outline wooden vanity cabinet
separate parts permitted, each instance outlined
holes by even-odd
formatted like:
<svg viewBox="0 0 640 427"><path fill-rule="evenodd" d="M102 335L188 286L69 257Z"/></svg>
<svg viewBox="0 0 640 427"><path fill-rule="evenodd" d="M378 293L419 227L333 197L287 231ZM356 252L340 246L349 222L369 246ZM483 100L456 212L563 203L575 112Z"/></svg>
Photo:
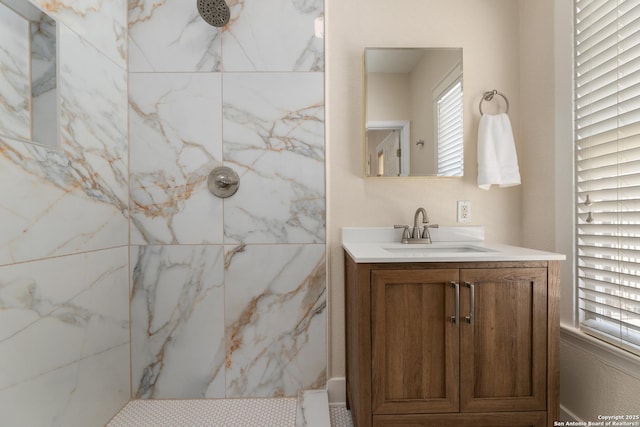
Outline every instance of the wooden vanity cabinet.
<svg viewBox="0 0 640 427"><path fill-rule="evenodd" d="M345 255L346 303L347 401L356 427L412 426L535 427L552 426L558 415L558 353L559 329L558 306L558 261L443 263L400 263L358 264Z"/></svg>

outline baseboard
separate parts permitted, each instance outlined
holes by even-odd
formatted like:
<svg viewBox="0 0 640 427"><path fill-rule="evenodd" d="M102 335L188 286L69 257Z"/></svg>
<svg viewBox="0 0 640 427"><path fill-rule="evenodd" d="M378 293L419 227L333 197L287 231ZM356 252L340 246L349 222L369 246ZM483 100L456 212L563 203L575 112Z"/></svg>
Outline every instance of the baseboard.
<svg viewBox="0 0 640 427"><path fill-rule="evenodd" d="M331 377L327 382L326 386L328 394L329 404L346 404L346 381L345 377Z"/></svg>
<svg viewBox="0 0 640 427"><path fill-rule="evenodd" d="M343 377L332 377L327 382L326 386L327 388L329 404L346 404L346 379ZM579 417L570 410L564 406L560 404L560 412L559 416L561 421L582 421Z"/></svg>

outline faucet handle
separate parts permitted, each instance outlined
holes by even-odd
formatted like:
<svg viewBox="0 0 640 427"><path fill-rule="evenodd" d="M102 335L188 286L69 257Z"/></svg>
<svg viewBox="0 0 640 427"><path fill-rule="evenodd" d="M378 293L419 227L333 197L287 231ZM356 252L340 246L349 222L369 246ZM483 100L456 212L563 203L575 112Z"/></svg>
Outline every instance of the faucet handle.
<svg viewBox="0 0 640 427"><path fill-rule="evenodd" d="M407 225L394 225L395 230L396 229L403 228L403 231L401 243L408 243L409 239L410 239L409 226Z"/></svg>
<svg viewBox="0 0 640 427"><path fill-rule="evenodd" d="M431 244L431 237L428 229L431 228L439 228L439 225L437 224L423 223L423 227L421 235L422 240L423 239L427 239Z"/></svg>

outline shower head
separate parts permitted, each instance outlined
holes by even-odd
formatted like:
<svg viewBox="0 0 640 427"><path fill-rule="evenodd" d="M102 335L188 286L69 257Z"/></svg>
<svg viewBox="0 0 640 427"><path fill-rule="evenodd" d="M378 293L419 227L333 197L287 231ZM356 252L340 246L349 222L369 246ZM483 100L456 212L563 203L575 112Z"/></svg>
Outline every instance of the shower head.
<svg viewBox="0 0 640 427"><path fill-rule="evenodd" d="M200 14L204 21L213 26L218 27L223 27L228 23L230 16L230 11L228 6L224 0L197 0L197 7Z"/></svg>

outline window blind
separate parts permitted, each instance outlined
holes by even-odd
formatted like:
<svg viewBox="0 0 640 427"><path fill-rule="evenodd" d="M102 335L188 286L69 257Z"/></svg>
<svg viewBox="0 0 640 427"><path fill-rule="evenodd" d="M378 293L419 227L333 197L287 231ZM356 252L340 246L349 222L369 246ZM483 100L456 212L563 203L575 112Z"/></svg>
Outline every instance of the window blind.
<svg viewBox="0 0 640 427"><path fill-rule="evenodd" d="M451 86L438 98L436 103L437 139L437 174L440 176L459 176L463 174L463 100L462 81L459 79Z"/></svg>
<svg viewBox="0 0 640 427"><path fill-rule="evenodd" d="M581 329L590 334L634 353L640 354L640 0L575 0L575 99L576 243L578 293Z"/></svg>

